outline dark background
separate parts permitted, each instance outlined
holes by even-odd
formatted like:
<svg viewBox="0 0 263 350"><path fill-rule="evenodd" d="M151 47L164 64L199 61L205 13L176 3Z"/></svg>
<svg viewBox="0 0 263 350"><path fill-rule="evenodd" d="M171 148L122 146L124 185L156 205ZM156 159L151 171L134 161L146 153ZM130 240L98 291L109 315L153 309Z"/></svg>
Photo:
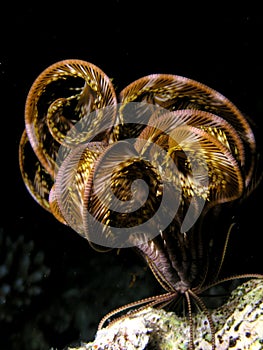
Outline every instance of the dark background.
<svg viewBox="0 0 263 350"><path fill-rule="evenodd" d="M24 126L24 106L27 94L35 78L49 65L63 59L78 58L91 62L101 68L114 82L117 92L134 80L150 73L167 73L185 76L199 81L217 90L229 98L253 121L260 151L262 149L263 77L263 55L262 50L263 16L252 14L247 10L240 14L228 14L228 9L222 8L217 12L193 7L189 4L182 8L167 1L160 2L111 0L103 2L96 2L31 5L23 3L2 5L0 45L1 133L1 163L0 266L0 293L6 290L6 285L11 286L0 306L0 348L9 350L62 348L75 342L92 340L99 320L108 311L123 304L160 291L155 280L135 253L128 250L101 254L93 251L82 237L60 224L34 201L26 189L21 178L18 163L18 145ZM228 275L247 272L263 273L261 244L262 228L262 184L236 213L237 226L232 235L223 271ZM42 278L34 281L30 276L42 266ZM44 258L42 265L37 265L35 257L40 251ZM24 287L20 291L15 287L20 275ZM6 266L7 273L1 277L2 266ZM38 285L39 295L35 295L33 287ZM222 235L227 234L222 227Z"/></svg>

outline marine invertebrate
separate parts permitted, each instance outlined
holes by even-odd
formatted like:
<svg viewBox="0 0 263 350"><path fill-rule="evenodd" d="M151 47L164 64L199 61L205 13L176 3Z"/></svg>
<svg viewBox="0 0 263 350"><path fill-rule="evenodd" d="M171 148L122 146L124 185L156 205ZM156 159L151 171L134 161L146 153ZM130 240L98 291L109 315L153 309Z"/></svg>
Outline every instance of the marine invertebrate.
<svg viewBox="0 0 263 350"><path fill-rule="evenodd" d="M110 317L131 307L163 306L184 295L187 301L190 324L190 348L194 349L191 297L206 313L214 342L214 326L208 311L198 294L220 281L208 280L207 275L209 256L209 245L213 237L202 226L208 214L226 203L230 205L245 198L258 181L254 179L256 144L253 132L247 120L235 105L220 93L201 83L184 77L166 74L153 74L139 79L127 86L117 95L109 78L96 65L80 60L67 60L53 64L42 72L32 85L27 98L25 110L25 129L20 142L19 154L20 168L26 186L38 203L48 210L61 222L70 226L89 241L94 248L103 251L113 248L134 247L144 258L155 276L167 293L142 300L120 308L105 316L99 327ZM221 259L223 261L228 240L229 230ZM263 277L258 274L249 274L241 277ZM32 155L36 161L32 167Z"/></svg>

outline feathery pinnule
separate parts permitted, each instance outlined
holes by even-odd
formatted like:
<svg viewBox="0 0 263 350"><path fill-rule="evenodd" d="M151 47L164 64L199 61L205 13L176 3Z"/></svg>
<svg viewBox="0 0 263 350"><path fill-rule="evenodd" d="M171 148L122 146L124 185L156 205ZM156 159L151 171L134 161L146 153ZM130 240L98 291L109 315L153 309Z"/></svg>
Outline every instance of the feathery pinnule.
<svg viewBox="0 0 263 350"><path fill-rule="evenodd" d="M154 74L143 77L133 82L117 94L111 81L99 68L89 62L73 59L58 62L45 69L34 82L28 94L25 109L25 130L22 135L19 147L19 161L22 177L29 192L42 207L52 213L57 220L70 227L89 241L93 248L103 252L115 247L133 246L142 256L166 293L130 303L110 312L100 321L99 328L103 327L109 318L133 307L133 311L150 306L163 307L173 302L183 295L186 299L190 324L189 348L194 350L194 332L192 318L192 300L205 312L212 333L212 348L215 349L215 329L210 313L199 295L205 290L222 282L236 278L263 277L259 274L248 274L218 279L233 225L229 229L223 248L217 272L213 279L209 278L209 246L212 236L202 230L208 212L222 204L235 204L247 197L260 181L261 175L255 175L257 152L253 131L247 120L235 105L220 93L201 83L181 76L169 74ZM169 219L167 225L163 225L163 219ZM123 237L128 228L129 235Z"/></svg>

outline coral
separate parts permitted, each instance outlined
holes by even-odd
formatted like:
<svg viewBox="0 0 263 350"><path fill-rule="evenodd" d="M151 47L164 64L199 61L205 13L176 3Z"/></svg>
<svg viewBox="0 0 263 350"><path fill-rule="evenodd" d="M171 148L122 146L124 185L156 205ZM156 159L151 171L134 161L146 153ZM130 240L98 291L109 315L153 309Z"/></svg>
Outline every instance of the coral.
<svg viewBox="0 0 263 350"><path fill-rule="evenodd" d="M147 349L156 350L187 349L189 345L189 323L187 317L179 317L173 312L167 312L161 309L148 308L142 311L122 319L97 332L95 341L84 344L77 348L68 348L68 350L100 350L104 349L113 350L124 350ZM263 282L259 279L251 279L235 289L228 300L223 306L211 311L211 315L216 329L216 349L224 350L229 349L262 349L263 345ZM206 317L202 312L198 312L193 318L194 328L194 339L195 349L204 350L211 349L211 334Z"/></svg>
<svg viewBox="0 0 263 350"><path fill-rule="evenodd" d="M33 298L41 294L42 290L41 284L45 278L49 275L50 270L44 263L44 253L41 251L36 251L33 240L26 242L24 236L20 235L15 241L10 236L5 234L3 229L0 227L0 321L7 322L7 323L12 322L16 315L30 305Z"/></svg>

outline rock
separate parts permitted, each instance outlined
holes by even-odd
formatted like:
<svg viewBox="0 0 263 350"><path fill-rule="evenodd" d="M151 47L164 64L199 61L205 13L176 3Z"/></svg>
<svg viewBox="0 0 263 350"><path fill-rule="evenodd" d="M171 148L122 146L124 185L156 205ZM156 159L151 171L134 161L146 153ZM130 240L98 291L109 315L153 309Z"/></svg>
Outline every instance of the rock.
<svg viewBox="0 0 263 350"><path fill-rule="evenodd" d="M80 347L74 348L68 348L68 350L135 350L146 349L157 350L187 349L190 341L190 329L188 317L179 317L173 312L167 312L161 309L148 308L144 310L126 317L121 319L98 331L94 341L87 343L83 343ZM211 311L211 315L216 332L215 336L216 344L216 349L221 350L233 349L252 350L258 350L263 349L263 283L262 279L251 279L235 289L228 300L223 306ZM208 321L204 313L200 311L199 313L193 316L194 342L196 350L201 350L211 349L211 341L212 337Z"/></svg>

